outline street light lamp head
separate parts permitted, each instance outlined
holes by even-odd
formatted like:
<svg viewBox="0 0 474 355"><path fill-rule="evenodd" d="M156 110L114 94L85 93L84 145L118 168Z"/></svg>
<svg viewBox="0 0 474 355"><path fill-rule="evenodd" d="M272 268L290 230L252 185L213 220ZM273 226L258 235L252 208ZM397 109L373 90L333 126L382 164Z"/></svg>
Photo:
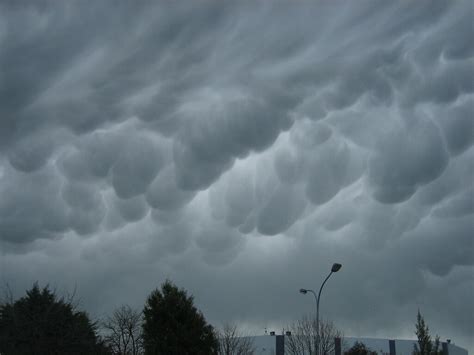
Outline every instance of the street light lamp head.
<svg viewBox="0 0 474 355"><path fill-rule="evenodd" d="M305 289L304 289L300 289L299 292L303 294L305 294L309 291Z"/></svg>
<svg viewBox="0 0 474 355"><path fill-rule="evenodd" d="M331 269L331 272L336 272L340 270L342 266L342 265L338 263L334 263Z"/></svg>

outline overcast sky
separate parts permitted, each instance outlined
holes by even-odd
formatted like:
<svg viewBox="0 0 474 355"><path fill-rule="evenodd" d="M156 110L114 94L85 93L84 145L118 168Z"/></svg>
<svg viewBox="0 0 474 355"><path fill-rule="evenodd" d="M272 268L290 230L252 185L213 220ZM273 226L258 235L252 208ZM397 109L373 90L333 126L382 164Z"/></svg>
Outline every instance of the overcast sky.
<svg viewBox="0 0 474 355"><path fill-rule="evenodd" d="M68 293L76 288L82 307L98 318L124 302L141 309L148 294L167 278L189 291L208 320L215 325L232 320L261 335L265 328L279 332L285 325L314 310L314 298L297 293L300 287L317 289L335 261L344 265L327 283L321 301L321 316L332 320L349 336L398 337L413 338L417 309L422 312L432 332L472 350L474 346L474 253L473 248L474 214L474 79L473 3L469 1L352 1L341 2L201 1L1 1L0 14L0 278L18 297L36 280Z"/></svg>

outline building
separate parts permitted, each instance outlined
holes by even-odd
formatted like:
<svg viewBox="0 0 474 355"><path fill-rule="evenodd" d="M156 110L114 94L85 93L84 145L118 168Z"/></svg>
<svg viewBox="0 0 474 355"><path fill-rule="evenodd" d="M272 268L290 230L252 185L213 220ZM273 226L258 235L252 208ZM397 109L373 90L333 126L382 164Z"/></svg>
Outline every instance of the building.
<svg viewBox="0 0 474 355"><path fill-rule="evenodd" d="M364 343L367 347L381 355L411 355L413 351L416 340L387 339L371 338L344 337L335 339L335 355L342 355L344 351L348 349L354 345L356 341ZM291 336L290 334L282 335L277 335L273 332L269 335L265 335L252 337L253 344L256 355L285 355L285 339ZM443 355L468 355L468 351L448 341L441 343Z"/></svg>

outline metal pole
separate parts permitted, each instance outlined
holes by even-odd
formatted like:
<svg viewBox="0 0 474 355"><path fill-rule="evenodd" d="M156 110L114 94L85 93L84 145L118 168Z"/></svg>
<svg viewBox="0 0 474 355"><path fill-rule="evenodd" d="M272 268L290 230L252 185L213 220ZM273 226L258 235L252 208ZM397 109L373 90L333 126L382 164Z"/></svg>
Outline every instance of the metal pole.
<svg viewBox="0 0 474 355"><path fill-rule="evenodd" d="M319 292L317 298L316 297L317 303L316 322L317 330L316 351L316 355L319 355L320 353L320 335L319 316L319 306L321 294L323 288L325 284L330 277L332 275L333 271L331 271L326 278L322 284L319 290Z"/></svg>
<svg viewBox="0 0 474 355"><path fill-rule="evenodd" d="M311 292L314 296L316 302L317 320L318 318L319 308L319 302L318 297L314 291L309 289L305 291L307 292ZM315 355L318 355L317 348L319 334L318 325L318 320L317 321L316 337L315 350Z"/></svg>
<svg viewBox="0 0 474 355"><path fill-rule="evenodd" d="M342 266L342 265L338 263L334 263L332 266L331 271L321 285L319 291L318 296L313 290L307 289L300 289L300 293L305 294L310 291L314 296L316 301L316 334L315 355L320 355L320 337L319 314L319 308L321 293L323 288L325 284L332 274L333 273L339 271Z"/></svg>

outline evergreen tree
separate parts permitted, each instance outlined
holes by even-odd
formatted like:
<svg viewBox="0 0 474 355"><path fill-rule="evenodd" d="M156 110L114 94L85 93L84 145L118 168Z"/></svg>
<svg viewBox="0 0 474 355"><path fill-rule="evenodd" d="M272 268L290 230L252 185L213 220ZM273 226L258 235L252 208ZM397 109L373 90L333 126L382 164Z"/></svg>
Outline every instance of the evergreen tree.
<svg viewBox="0 0 474 355"><path fill-rule="evenodd" d="M0 353L6 355L13 354L17 355L28 354L105 354L108 353L96 333L96 325L92 323L85 312L77 311L71 302L60 299L46 287L41 290L36 283L23 297L14 302L8 302L0 304Z"/></svg>
<svg viewBox="0 0 474 355"><path fill-rule="evenodd" d="M189 354L200 355L209 355L217 353L218 343L213 327L206 323L205 319L201 312L194 307L193 297L188 295L184 289L179 289L170 281L168 280L161 285L161 290L157 289L151 293L146 302L144 309L143 337L145 354L162 355L160 354L173 355L184 355Z"/></svg>
<svg viewBox="0 0 474 355"><path fill-rule="evenodd" d="M432 339L429 333L429 329L425 322L425 321L418 309L416 326L415 333L417 336L418 340L417 344L414 344L414 348L413 355L439 355L443 353L438 349L440 344L438 334L435 338L434 347L433 344Z"/></svg>

